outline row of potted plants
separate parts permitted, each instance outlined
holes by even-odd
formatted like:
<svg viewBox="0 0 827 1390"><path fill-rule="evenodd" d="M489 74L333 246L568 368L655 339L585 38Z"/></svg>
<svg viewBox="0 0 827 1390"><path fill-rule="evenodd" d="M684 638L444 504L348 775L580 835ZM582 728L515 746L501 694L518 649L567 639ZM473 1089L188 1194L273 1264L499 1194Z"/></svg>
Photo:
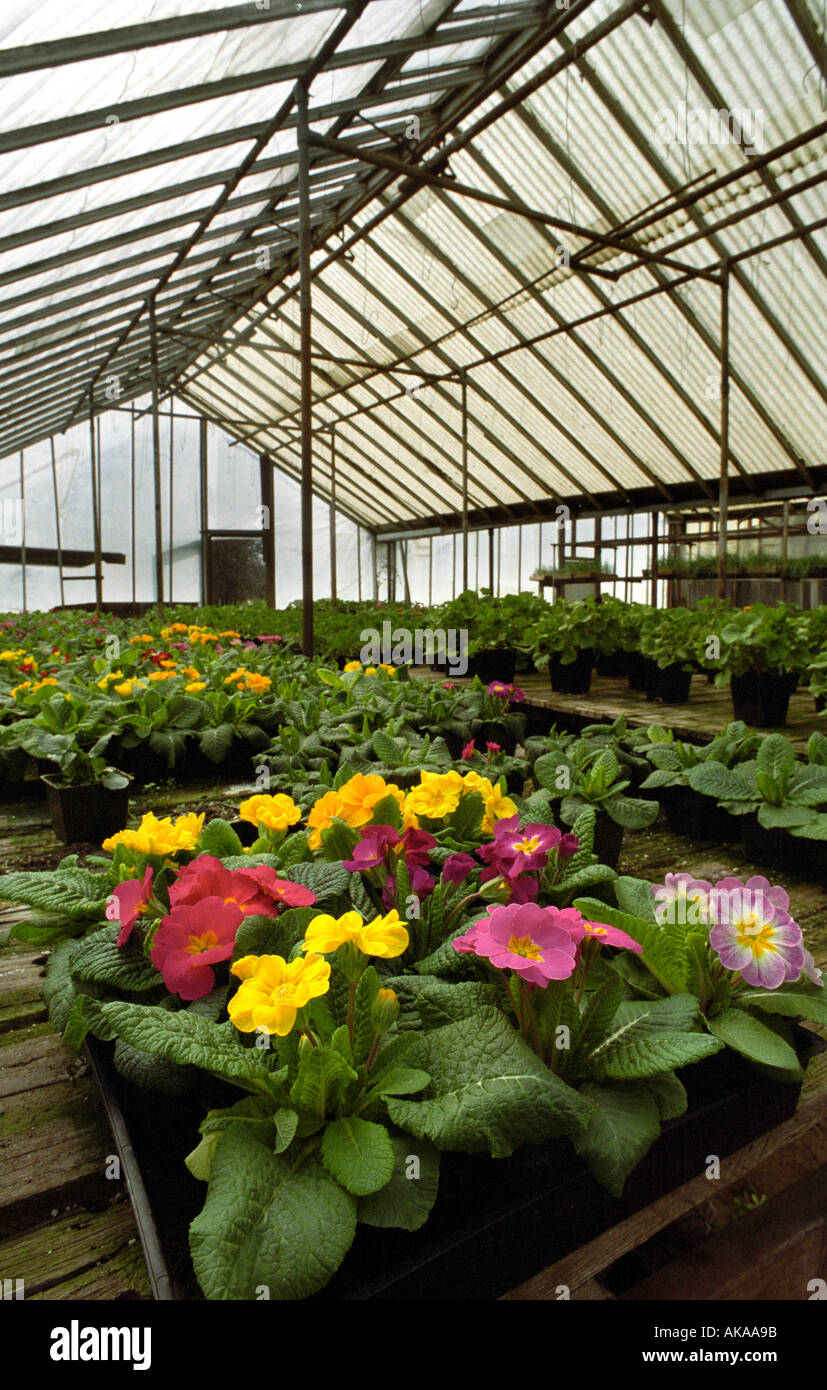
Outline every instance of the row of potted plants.
<svg viewBox="0 0 827 1390"><path fill-rule="evenodd" d="M570 805L570 820L558 828L540 754L537 790L524 800L475 772L423 773L410 789L342 768L306 813L286 794L252 796L238 810L256 837L246 848L228 823L187 814L165 821L148 814L138 827L116 835L83 867L71 856L54 872L5 875L0 881L0 898L32 905L42 940L59 938L48 963L46 990L52 1019L74 1047L90 1036L111 1049L120 1072L154 1096L153 1113L173 1124L180 1098L196 1093L209 1103L186 1164L205 1196L189 1232L193 1268L207 1299L300 1298L319 1292L346 1260L341 1277L376 1283L396 1232L402 1257L432 1217L438 1232L457 1221L457 1200L439 1204L440 1175L477 1223L488 1211L475 1206L487 1180L499 1190L499 1214L514 1207L510 1183L521 1178L520 1201L576 1176L584 1210L599 1210L601 1187L617 1199L650 1148L686 1114L695 1071L726 1050L734 1067L747 1060L793 1097L802 1077L794 1018L827 1022L826 994L784 890L762 878L705 883L680 870L659 885L615 874L593 851L593 805ZM582 771L594 795L614 771L602 754ZM530 1169L491 1169L479 1155L517 1164L529 1145ZM469 1185L469 1161L483 1182Z"/></svg>

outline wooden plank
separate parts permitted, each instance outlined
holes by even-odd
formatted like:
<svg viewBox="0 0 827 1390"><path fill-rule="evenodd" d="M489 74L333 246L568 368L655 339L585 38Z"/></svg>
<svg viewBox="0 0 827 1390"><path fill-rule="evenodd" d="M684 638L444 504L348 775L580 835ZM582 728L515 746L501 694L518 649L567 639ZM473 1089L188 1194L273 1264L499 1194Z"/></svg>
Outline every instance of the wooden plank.
<svg viewBox="0 0 827 1390"><path fill-rule="evenodd" d="M3 1051L0 1073L0 1097L8 1097L22 1093L29 1094L39 1088L68 1081L87 1070L86 1065L78 1055L69 1051L56 1034L47 1034L11 1045Z"/></svg>
<svg viewBox="0 0 827 1390"><path fill-rule="evenodd" d="M29 1002L39 998L45 976L42 952L38 956L36 960L32 958L31 949L25 953L4 954L0 961L0 1007L15 1002Z"/></svg>
<svg viewBox="0 0 827 1390"><path fill-rule="evenodd" d="M574 1292L589 1279L693 1208L708 1199L710 1192L709 1180L701 1174L622 1222L584 1246L566 1256L504 1296L505 1301L545 1300L557 1298L556 1291L562 1284ZM827 1093L821 1092L802 1101L792 1118L721 1161L721 1181L731 1182L751 1171L765 1158L780 1148L792 1143L827 1116Z"/></svg>
<svg viewBox="0 0 827 1390"><path fill-rule="evenodd" d="M721 1231L714 1232L693 1252L686 1252L669 1266L662 1267L621 1297L625 1301L671 1300L807 1300L811 1291L807 1287L811 1280L827 1277L827 1216L825 1212L827 1188L827 1167L822 1167Z"/></svg>
<svg viewBox="0 0 827 1390"><path fill-rule="evenodd" d="M0 1033L26 1027L31 1024L46 1020L47 1014L45 1003L39 999L21 1002L0 1006Z"/></svg>
<svg viewBox="0 0 827 1390"><path fill-rule="evenodd" d="M13 1120L8 1123L5 1112L0 1118L0 1235L22 1230L35 1219L42 1220L57 1207L84 1198L106 1204L111 1198L111 1186L105 1175L106 1156L113 1150L113 1142L101 1114L96 1095L80 1096L71 1107L70 1115L62 1113L56 1118L47 1117L41 1124L36 1120L21 1132L13 1132Z"/></svg>
<svg viewBox="0 0 827 1390"><path fill-rule="evenodd" d="M134 1219L128 1202L121 1198L102 1212L73 1211L23 1234L0 1240L0 1277L24 1279L24 1298L30 1298L37 1294L48 1296L47 1291L66 1281L75 1280L89 1271L89 1283L99 1281L100 1273L95 1267L119 1254L137 1240ZM144 1296L148 1296L148 1281L145 1276Z"/></svg>
<svg viewBox="0 0 827 1390"><path fill-rule="evenodd" d="M147 1275L140 1246L136 1236L135 1244L123 1248L114 1256L97 1266L33 1295L32 1301L82 1301L143 1300L151 1297Z"/></svg>

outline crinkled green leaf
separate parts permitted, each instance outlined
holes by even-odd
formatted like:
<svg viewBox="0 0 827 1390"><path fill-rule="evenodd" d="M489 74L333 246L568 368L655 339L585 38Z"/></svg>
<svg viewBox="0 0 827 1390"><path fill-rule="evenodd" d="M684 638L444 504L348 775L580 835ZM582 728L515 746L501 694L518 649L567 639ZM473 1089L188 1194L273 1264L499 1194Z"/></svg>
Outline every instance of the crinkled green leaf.
<svg viewBox="0 0 827 1390"><path fill-rule="evenodd" d="M394 1165L394 1153L389 1134L384 1126L353 1115L345 1115L335 1119L326 1126L321 1146L321 1158L325 1166L346 1190L357 1196L365 1196L377 1191L391 1179Z"/></svg>
<svg viewBox="0 0 827 1390"><path fill-rule="evenodd" d="M190 1226L190 1244L194 1268L205 1297L212 1300L296 1300L306 1298L323 1288L343 1260L353 1240L356 1228L356 1203L324 1167L317 1153L308 1154L298 1165L290 1156L275 1154L243 1125L231 1125L223 1134L213 1158L205 1207Z"/></svg>
<svg viewBox="0 0 827 1390"><path fill-rule="evenodd" d="M389 1181L378 1191L360 1200L358 1207L358 1218L361 1223L382 1228L396 1227L411 1231L419 1229L427 1221L437 1196L439 1177L439 1151L427 1141L394 1131L389 1132L393 1151L393 1172Z"/></svg>
<svg viewBox="0 0 827 1390"><path fill-rule="evenodd" d="M646 1082L631 1081L605 1083L585 1082L580 1093L592 1106L590 1123L585 1132L575 1136L573 1140L575 1149L587 1162L596 1179L615 1197L620 1197L627 1178L647 1152L660 1133L659 1107Z"/></svg>

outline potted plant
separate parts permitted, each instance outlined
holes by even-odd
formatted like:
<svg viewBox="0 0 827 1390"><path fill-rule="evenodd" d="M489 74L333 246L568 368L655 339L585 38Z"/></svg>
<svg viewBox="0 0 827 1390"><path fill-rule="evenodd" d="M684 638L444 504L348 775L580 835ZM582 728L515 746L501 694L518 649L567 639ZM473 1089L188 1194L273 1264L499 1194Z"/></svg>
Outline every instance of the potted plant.
<svg viewBox="0 0 827 1390"><path fill-rule="evenodd" d="M658 802L624 795L631 782L622 774L619 759L612 748L595 748L586 740L580 740L568 747L566 754L554 750L539 758L534 765L533 775L538 784L559 799L559 816L566 825L573 825L582 811L591 807L595 812L594 851L601 863L616 867L625 829L642 829L652 824L658 813Z"/></svg>
<svg viewBox="0 0 827 1390"><path fill-rule="evenodd" d="M605 625L600 608L593 597L572 601L558 600L536 623L529 634L535 666L539 670L547 662L552 690L568 694L585 694L589 691L596 650Z"/></svg>
<svg viewBox="0 0 827 1390"><path fill-rule="evenodd" d="M107 763L102 754L111 734L104 735L86 752L72 733L56 734L33 728L28 748L36 757L56 764L60 776L41 775L47 794L47 802L55 835L65 843L100 842L126 826L131 777Z"/></svg>
<svg viewBox="0 0 827 1390"><path fill-rule="evenodd" d="M652 610L642 621L640 635L640 653L650 661L646 690L647 700L671 703L684 703L688 701L696 651L699 625L702 615L691 609L675 608L662 610Z"/></svg>
<svg viewBox="0 0 827 1390"><path fill-rule="evenodd" d="M776 606L754 605L748 609L732 612L720 628L721 652L720 669L715 681L716 687L730 683L735 717L751 725L761 727L778 727L786 723L790 695L796 686L800 672L807 668L810 654L805 616L787 605Z"/></svg>

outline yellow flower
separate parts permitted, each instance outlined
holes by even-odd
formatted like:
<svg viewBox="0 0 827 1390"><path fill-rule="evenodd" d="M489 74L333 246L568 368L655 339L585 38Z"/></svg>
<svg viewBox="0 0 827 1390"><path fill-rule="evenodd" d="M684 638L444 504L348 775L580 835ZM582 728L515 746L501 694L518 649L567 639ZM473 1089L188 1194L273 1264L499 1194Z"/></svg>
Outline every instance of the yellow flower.
<svg viewBox="0 0 827 1390"><path fill-rule="evenodd" d="M45 686L58 686L58 679L51 677L45 677L33 685L32 689L35 691Z"/></svg>
<svg viewBox="0 0 827 1390"><path fill-rule="evenodd" d="M162 668L169 669L175 669L177 666L177 662L171 659L162 659L159 664Z"/></svg>
<svg viewBox="0 0 827 1390"><path fill-rule="evenodd" d="M195 667L190 666L188 667L183 667L181 673L187 677L192 681L196 681L201 680L200 673Z"/></svg>
<svg viewBox="0 0 827 1390"><path fill-rule="evenodd" d="M110 681L123 680L124 676L122 670L108 673L103 676L97 683L99 689L106 690Z"/></svg>
<svg viewBox="0 0 827 1390"><path fill-rule="evenodd" d="M220 633L219 636L222 638L240 638L240 634L236 631L232 630L228 630Z"/></svg>
<svg viewBox="0 0 827 1390"><path fill-rule="evenodd" d="M420 785L409 792L405 804L406 811L432 819L439 820L451 815L458 807L462 790L462 781L459 777L459 786L451 774L436 774L422 771Z"/></svg>
<svg viewBox="0 0 827 1390"><path fill-rule="evenodd" d="M463 787L470 792L480 792L486 800L493 792L493 785L489 779L481 776L480 774L474 771L470 771L462 777Z"/></svg>
<svg viewBox="0 0 827 1390"><path fill-rule="evenodd" d="M371 676L375 676L377 669L375 666L365 667L365 674Z"/></svg>
<svg viewBox="0 0 827 1390"><path fill-rule="evenodd" d="M357 773L336 791L328 791L314 804L308 816L307 823L311 833L308 842L309 849L318 849L321 845L321 832L330 826L334 817L340 819L353 828L359 828L371 821L375 806L388 795L392 795L402 809L405 804L404 792L394 784L386 783L381 776Z"/></svg>
<svg viewBox="0 0 827 1390"><path fill-rule="evenodd" d="M361 662L354 660L345 664L344 668L344 672L358 671L361 670Z"/></svg>
<svg viewBox="0 0 827 1390"><path fill-rule="evenodd" d="M482 824L482 832L487 835L493 834L496 821L502 818L507 818L518 814L518 807L511 799L503 795L499 785L493 788L491 795L485 800L485 814Z"/></svg>
<svg viewBox="0 0 827 1390"><path fill-rule="evenodd" d="M312 954L287 963L280 955L245 956L231 965L231 973L243 982L228 1004L228 1014L234 1026L241 1032L251 1033L259 1030L282 1037L289 1034L295 1023L298 1010L305 1007L311 1000L326 993L329 988L330 964L320 956Z"/></svg>
<svg viewBox="0 0 827 1390"><path fill-rule="evenodd" d="M283 831L300 820L301 812L290 796L283 794L270 795L258 794L242 802L239 811L240 819L256 825L262 825L274 831Z"/></svg>
<svg viewBox="0 0 827 1390"><path fill-rule="evenodd" d="M30 689L31 685L31 681L25 681L15 686L11 691L11 695L13 699L17 696L18 692Z"/></svg>
<svg viewBox="0 0 827 1390"><path fill-rule="evenodd" d="M203 827L204 814L188 813L177 818L173 824L172 818L157 819L152 812L145 814L137 830L124 830L104 841L103 848L111 852L120 844L140 854L165 856L193 850Z"/></svg>
<svg viewBox="0 0 827 1390"><path fill-rule="evenodd" d="M394 675L396 671L396 667L392 665L385 663L379 663L379 668L385 672L390 675Z"/></svg>
<svg viewBox="0 0 827 1390"><path fill-rule="evenodd" d="M177 672L171 671L157 671L149 674L148 679L151 681L163 681L171 678L175 678Z"/></svg>
<svg viewBox="0 0 827 1390"><path fill-rule="evenodd" d="M184 688L186 693L198 693L206 688L206 682L198 681L191 681L186 684Z"/></svg>
<svg viewBox="0 0 827 1390"><path fill-rule="evenodd" d="M356 910L348 912L338 919L326 914L313 917L307 928L302 950L327 954L350 942L354 943L363 954L386 958L394 958L402 954L408 946L410 935L395 909L367 924Z"/></svg>
<svg viewBox="0 0 827 1390"><path fill-rule="evenodd" d="M246 668L239 668L224 678L224 683L227 684L242 681L248 674Z"/></svg>
<svg viewBox="0 0 827 1390"><path fill-rule="evenodd" d="M12 650L8 649L0 653L0 661L14 661L25 654L25 649Z"/></svg>
<svg viewBox="0 0 827 1390"><path fill-rule="evenodd" d="M254 693L260 694L265 692L270 689L272 683L270 678L255 672L248 672L243 683L243 688Z"/></svg>
<svg viewBox="0 0 827 1390"><path fill-rule="evenodd" d="M175 623L161 629L161 636L165 638L177 633L184 634L190 630L186 624Z"/></svg>
<svg viewBox="0 0 827 1390"><path fill-rule="evenodd" d="M153 643L155 639L149 634L140 634L130 638L129 640L130 644L149 644Z"/></svg>
<svg viewBox="0 0 827 1390"><path fill-rule="evenodd" d="M116 693L126 697L131 696L135 690L143 688L143 682L135 680L127 680L113 687Z"/></svg>

